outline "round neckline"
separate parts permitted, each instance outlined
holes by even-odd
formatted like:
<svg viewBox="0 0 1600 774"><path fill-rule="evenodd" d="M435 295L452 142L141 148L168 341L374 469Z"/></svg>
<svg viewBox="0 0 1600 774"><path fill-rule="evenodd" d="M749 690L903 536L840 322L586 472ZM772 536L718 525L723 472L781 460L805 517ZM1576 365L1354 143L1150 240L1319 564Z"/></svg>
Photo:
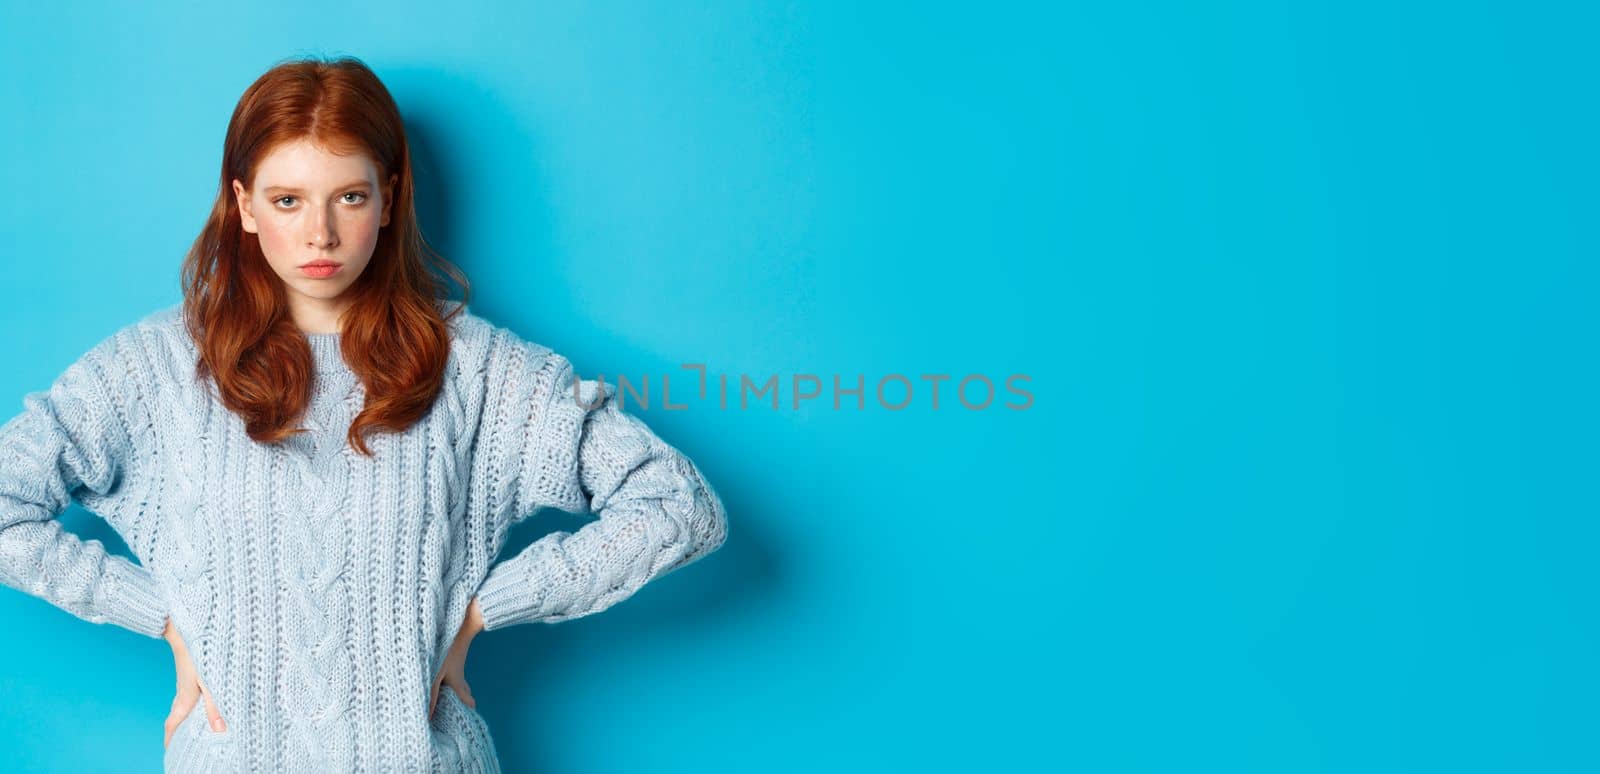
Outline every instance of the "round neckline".
<svg viewBox="0 0 1600 774"><path fill-rule="evenodd" d="M341 349L341 332L309 333L302 331L302 335L306 340L312 354L314 365L318 371L328 371L335 372L348 370L348 364L344 361Z"/></svg>

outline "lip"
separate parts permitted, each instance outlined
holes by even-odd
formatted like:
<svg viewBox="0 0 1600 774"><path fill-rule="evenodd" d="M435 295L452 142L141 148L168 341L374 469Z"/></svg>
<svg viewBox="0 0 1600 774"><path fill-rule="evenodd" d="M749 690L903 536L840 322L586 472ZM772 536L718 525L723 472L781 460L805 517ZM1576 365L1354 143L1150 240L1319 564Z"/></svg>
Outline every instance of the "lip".
<svg viewBox="0 0 1600 774"><path fill-rule="evenodd" d="M339 262L320 260L303 264L298 267L303 275L317 279L326 279L339 272L342 266Z"/></svg>

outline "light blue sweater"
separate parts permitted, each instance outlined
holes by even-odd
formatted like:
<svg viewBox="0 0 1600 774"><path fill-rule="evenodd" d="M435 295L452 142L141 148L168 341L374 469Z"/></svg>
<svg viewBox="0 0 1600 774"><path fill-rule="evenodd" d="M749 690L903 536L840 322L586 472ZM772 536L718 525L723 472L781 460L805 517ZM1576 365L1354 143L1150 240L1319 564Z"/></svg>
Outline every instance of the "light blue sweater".
<svg viewBox="0 0 1600 774"><path fill-rule="evenodd" d="M692 462L615 404L615 385L576 378L567 359L464 310L449 322L452 339L447 380L429 414L404 433L368 435L375 458L359 456L343 439L365 390L342 359L339 333L306 335L316 366L312 404L300 423L313 431L273 447L250 440L240 419L217 401L214 384L193 380L197 351L175 304L118 330L69 366L49 388L23 397L24 410L0 428L0 580L85 619L160 637L169 615L227 724L224 732L210 730L201 700L176 732L165 754L166 772L479 772L500 770L484 719L444 686L433 718L428 717L429 688L475 594L488 630L534 621L553 623L598 612L722 545L727 528L723 503ZM543 506L599 517L574 532L553 532L495 565L510 526ZM106 519L140 560L137 565L65 530L56 519L72 498Z"/></svg>

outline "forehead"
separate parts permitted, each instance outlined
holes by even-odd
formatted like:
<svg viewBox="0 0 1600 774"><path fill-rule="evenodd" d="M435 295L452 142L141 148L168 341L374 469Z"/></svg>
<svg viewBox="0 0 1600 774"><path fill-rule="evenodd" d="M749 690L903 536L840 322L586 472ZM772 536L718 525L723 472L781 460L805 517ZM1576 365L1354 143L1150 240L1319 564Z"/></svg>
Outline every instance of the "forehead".
<svg viewBox="0 0 1600 774"><path fill-rule="evenodd" d="M376 166L367 154L360 151L342 155L307 140L301 139L282 144L270 151L259 163L256 173L256 186L263 189L276 186L285 187L331 188L358 181L371 183L377 176Z"/></svg>

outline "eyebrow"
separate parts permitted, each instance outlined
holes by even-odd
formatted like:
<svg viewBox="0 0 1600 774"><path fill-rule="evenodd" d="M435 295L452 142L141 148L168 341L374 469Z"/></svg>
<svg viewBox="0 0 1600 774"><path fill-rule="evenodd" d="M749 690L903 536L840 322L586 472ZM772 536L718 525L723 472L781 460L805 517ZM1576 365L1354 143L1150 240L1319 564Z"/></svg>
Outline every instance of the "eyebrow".
<svg viewBox="0 0 1600 774"><path fill-rule="evenodd" d="M263 192L271 192L275 191L291 193L302 193L301 189L287 186L281 186L275 185L264 188ZM362 180L358 180L335 187L341 190L360 187L366 188L370 188L368 181Z"/></svg>

